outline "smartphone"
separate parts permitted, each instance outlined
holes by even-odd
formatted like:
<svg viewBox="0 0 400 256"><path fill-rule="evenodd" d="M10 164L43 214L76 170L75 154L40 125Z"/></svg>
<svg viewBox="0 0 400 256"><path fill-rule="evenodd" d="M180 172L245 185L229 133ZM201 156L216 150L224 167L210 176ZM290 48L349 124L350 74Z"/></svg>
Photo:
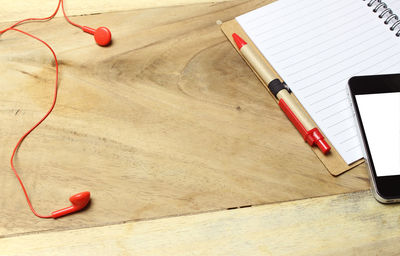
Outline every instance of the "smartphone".
<svg viewBox="0 0 400 256"><path fill-rule="evenodd" d="M379 202L386 203L400 202L400 74L394 74L390 75L358 76L350 79L348 83L348 92L357 122L359 133L360 144L362 144L364 156L368 165L371 184L371 189L375 197Z"/></svg>

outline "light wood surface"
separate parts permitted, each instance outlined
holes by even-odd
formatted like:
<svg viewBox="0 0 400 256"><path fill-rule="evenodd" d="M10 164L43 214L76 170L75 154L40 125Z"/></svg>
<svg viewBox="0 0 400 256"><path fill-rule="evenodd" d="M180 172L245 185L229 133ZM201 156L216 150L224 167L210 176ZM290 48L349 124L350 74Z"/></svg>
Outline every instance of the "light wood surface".
<svg viewBox="0 0 400 256"><path fill-rule="evenodd" d="M128 11L138 9L154 8L196 4L201 3L215 4L215 3L231 1L231 0L164 0L120 0L116 1L108 0L93 0L89 1L73 0L64 0L66 9L69 15L80 15L97 14L109 12ZM58 0L20 0L14 1L4 0L0 0L0 22L19 20L30 17L47 17L53 12L57 5ZM57 17L62 17L62 12L58 12Z"/></svg>
<svg viewBox="0 0 400 256"><path fill-rule="evenodd" d="M200 3L174 6L179 2L170 1L170 6L135 10L127 8L123 11L105 10L103 14L72 17L76 22L88 26L107 25L113 33L113 45L106 48L96 46L92 37L58 18L46 23L30 23L20 27L47 41L54 47L61 64L59 99L54 112L45 123L24 142L16 159L16 166L26 185L36 210L43 214L68 206L68 196L89 189L93 196L91 205L83 212L56 220L42 220L31 214L17 180L8 166L11 151L17 140L49 107L53 90L54 68L50 53L43 45L14 32L0 36L0 110L2 146L0 150L0 236L2 245L12 246L9 239L23 239L23 235L34 233L50 234L71 230L111 225L134 221L145 224L146 220L214 211L231 214L225 209L243 206L258 205L365 190L369 187L365 165L358 167L336 178L330 175L241 58L221 32L218 23L229 20L240 14L264 5L270 1L237 1ZM4 10L12 5L1 0L0 5ZM80 5L82 13L92 13ZM6 27L10 22L0 22L0 27ZM41 1L43 8L52 1Z"/></svg>
<svg viewBox="0 0 400 256"><path fill-rule="evenodd" d="M58 232L47 232L19 237L13 237L0 240L0 247L5 255L72 255L174 255L323 255L398 255L400 247L398 242L400 238L399 205L382 205L375 201L370 192L359 192L353 194L333 196L226 211L140 222L133 222L109 226Z"/></svg>
<svg viewBox="0 0 400 256"><path fill-rule="evenodd" d="M216 20L228 20L241 13L255 8L260 2L230 3L204 4L103 14L94 16L75 17L76 23L92 25L100 21L110 27L114 37L113 46L106 48L96 46L92 37L71 26L61 18L45 23L29 23L22 28L48 41L55 49L61 62L61 80L58 105L48 120L24 142L17 157L16 164L38 211L45 214L66 206L70 195L85 190L92 191L93 200L89 209L79 214L55 221L42 221L33 216L27 206L19 185L9 167L9 158L12 148L21 134L44 114L50 103L53 90L54 70L48 50L39 44L14 32L2 35L0 47L0 74L2 78L1 111L3 146L0 150L1 181L2 205L0 212L0 234L4 235L52 229L74 228L181 214L187 214L247 205L254 205L355 191L368 188L365 168L357 169L342 177L334 178L328 173L283 114L221 32Z"/></svg>

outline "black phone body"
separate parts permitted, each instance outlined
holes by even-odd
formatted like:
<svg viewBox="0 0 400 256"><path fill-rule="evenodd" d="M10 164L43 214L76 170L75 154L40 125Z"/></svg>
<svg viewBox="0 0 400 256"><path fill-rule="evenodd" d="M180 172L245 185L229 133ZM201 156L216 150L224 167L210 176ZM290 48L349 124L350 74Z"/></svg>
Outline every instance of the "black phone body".
<svg viewBox="0 0 400 256"><path fill-rule="evenodd" d="M357 122L361 144L362 144L364 156L368 165L371 183L371 188L375 197L379 202L386 203L400 202L400 74L386 75L362 76L352 77L349 81L348 92Z"/></svg>

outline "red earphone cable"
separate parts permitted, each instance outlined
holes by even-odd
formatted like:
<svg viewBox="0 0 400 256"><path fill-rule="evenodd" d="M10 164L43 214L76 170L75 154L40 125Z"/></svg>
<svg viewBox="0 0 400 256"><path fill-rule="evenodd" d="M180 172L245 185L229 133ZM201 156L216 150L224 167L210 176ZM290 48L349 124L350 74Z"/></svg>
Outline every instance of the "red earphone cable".
<svg viewBox="0 0 400 256"><path fill-rule="evenodd" d="M56 70L56 77L54 95L52 104L50 108L40 121L38 122L21 137L14 148L10 161L11 167L21 186L25 195L28 204L32 212L37 216L41 218L52 218L52 216L51 215L45 216L39 214L34 210L27 193L25 187L14 166L14 159L15 155L23 140L36 128L47 118L54 108L57 99L58 83L58 61L55 53L51 46L49 45L44 41L37 37L33 35L18 29L10 27L4 31L13 30L19 32L37 40L47 46L49 50L50 50L54 57Z"/></svg>
<svg viewBox="0 0 400 256"><path fill-rule="evenodd" d="M10 30L13 30L19 32L37 40L42 43L50 50L54 57L56 70L56 77L54 95L52 104L50 108L40 121L38 122L21 137L18 141L16 145L13 150L10 162L11 167L21 186L26 198L28 204L31 210L37 217L44 218L52 218L52 215L41 215L36 212L33 207L30 200L25 187L22 181L15 168L14 163L14 158L21 144L25 138L45 120L50 114L54 108L57 99L58 83L58 70L59 70L57 57L54 51L49 44L37 37L24 31L15 28L15 26L19 25L24 22L29 21L43 21L52 19L57 13L62 2L62 0L59 0L57 7L53 14L51 16L43 18L30 18L22 20L17 22L11 26L5 29L0 31L0 35Z"/></svg>
<svg viewBox="0 0 400 256"><path fill-rule="evenodd" d="M83 29L83 26L80 25L71 21L68 17L65 11L64 6L64 1L62 0L60 0L62 5L62 11L65 18L69 23L73 25L82 29Z"/></svg>
<svg viewBox="0 0 400 256"><path fill-rule="evenodd" d="M16 145L13 150L10 160L11 169L12 169L20 184L24 193L28 204L31 210L37 217L44 218L52 218L55 216L49 215L41 215L36 212L33 207L30 200L25 187L19 175L18 174L14 165L14 159L17 152L24 139L44 121L50 114L53 110L55 106L57 99L58 86L59 68L57 57L54 51L51 46L41 39L31 34L21 30L15 28L15 27L27 21L43 21L52 19L56 15L59 10L61 3L63 14L67 21L73 25L82 28L84 27L70 21L65 12L64 7L63 0L59 0L57 7L53 14L51 16L43 18L30 18L19 21L4 30L0 30L0 35L10 30L14 30L32 38L42 43L50 50L53 55L55 61L56 75L54 93L53 101L50 108L44 116L30 129L19 139Z"/></svg>
<svg viewBox="0 0 400 256"><path fill-rule="evenodd" d="M20 21L19 21L12 25L8 28L1 31L0 30L0 34L4 33L5 32L11 28L13 28L18 25L27 21L44 21L52 19L57 13L59 9L60 5L62 1L63 0L59 0L57 7L53 14L51 16L43 18L30 18L24 19Z"/></svg>
<svg viewBox="0 0 400 256"><path fill-rule="evenodd" d="M64 8L64 4L63 0L59 0L56 9L53 14L48 17L42 18L29 18L21 20L12 25L8 28L0 31L0 35L1 34L5 32L10 28L14 28L14 27L19 25L22 23L29 21L46 21L52 19L58 12L61 4L62 8L62 11L65 18L69 23L82 29L83 29L83 26L80 25L71 21L68 17L66 13Z"/></svg>

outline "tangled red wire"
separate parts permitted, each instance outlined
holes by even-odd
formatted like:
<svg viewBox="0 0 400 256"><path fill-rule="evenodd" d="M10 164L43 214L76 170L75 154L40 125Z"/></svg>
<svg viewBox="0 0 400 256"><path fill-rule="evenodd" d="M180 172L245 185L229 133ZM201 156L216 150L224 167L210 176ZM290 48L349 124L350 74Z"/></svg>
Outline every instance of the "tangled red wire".
<svg viewBox="0 0 400 256"><path fill-rule="evenodd" d="M57 7L53 14L48 17L42 18L30 18L19 21L9 27L5 29L0 31L0 35L6 32L11 30L16 31L37 40L45 45L51 52L54 58L55 62L56 74L54 94L53 101L50 108L44 116L31 128L19 139L16 145L13 150L10 161L11 169L12 169L20 184L25 195L28 204L31 210L37 217L44 218L52 218L51 214L46 216L38 214L34 209L32 205L23 183L15 168L14 163L14 158L21 144L25 138L45 120L50 114L53 110L56 103L57 97L58 87L59 67L57 57L54 51L48 43L37 37L27 32L14 28L19 25L25 22L30 21L44 21L52 19L58 12L61 4L64 16L68 22L75 26L82 28L82 26L72 22L67 16L64 9L64 5L63 0L59 0Z"/></svg>

